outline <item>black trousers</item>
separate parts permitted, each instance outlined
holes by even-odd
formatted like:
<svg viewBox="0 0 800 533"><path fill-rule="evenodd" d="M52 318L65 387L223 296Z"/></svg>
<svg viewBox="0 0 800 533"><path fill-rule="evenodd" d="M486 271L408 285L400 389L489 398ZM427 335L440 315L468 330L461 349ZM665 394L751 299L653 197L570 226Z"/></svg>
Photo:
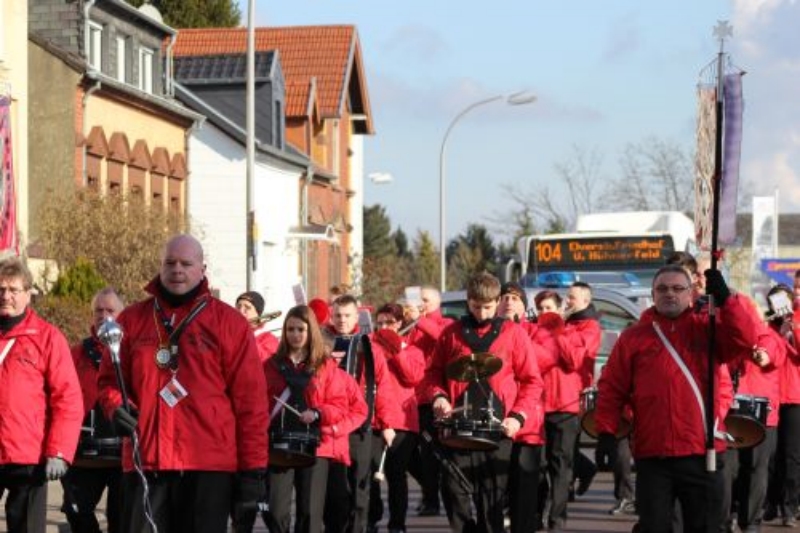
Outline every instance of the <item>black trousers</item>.
<svg viewBox="0 0 800 533"><path fill-rule="evenodd" d="M550 525L558 525L563 526L567 518L567 507L570 487L573 479L573 472L575 443L580 434L581 429L579 417L572 413L548 413L545 418L547 470L550 484L550 491L549 498L551 502L549 516Z"/></svg>
<svg viewBox="0 0 800 533"><path fill-rule="evenodd" d="M225 472L189 471L146 472L152 518L160 533L226 533L228 528L228 519L231 508L234 474ZM123 530L127 533L150 533L151 529L145 513L143 485L137 472L123 474Z"/></svg>
<svg viewBox="0 0 800 533"><path fill-rule="evenodd" d="M455 476L449 473L447 469L443 470L442 484L451 504L451 509L448 514L451 530L455 533L473 532L484 533L503 533L504 508L511 455L512 441L503 438L498 444L498 449L491 452L476 452L446 451L456 465L472 483L473 491L469 494ZM475 508L476 515L473 519L470 507L470 499Z"/></svg>
<svg viewBox="0 0 800 533"><path fill-rule="evenodd" d="M772 494L770 500L780 507L788 514L793 514L800 503L800 404L782 404L780 408L777 443L777 448L775 458L775 471Z"/></svg>
<svg viewBox="0 0 800 533"><path fill-rule="evenodd" d="M7 465L0 465L0 498L8 491L8 495L5 504L7 530L11 533L44 533L46 529L46 515L47 493L43 469L41 465Z"/></svg>
<svg viewBox="0 0 800 533"><path fill-rule="evenodd" d="M528 533L536 531L538 523L538 496L539 474L541 458L541 446L515 442L512 446L507 497L509 506L511 525L511 533Z"/></svg>
<svg viewBox="0 0 800 533"><path fill-rule="evenodd" d="M407 475L408 465L417 444L417 435L412 432L398 430L392 445L387 451L384 468L384 472L387 489L387 498L389 510L388 530L399 529L405 530L405 520L408 509L408 488ZM381 497L381 482L374 479L374 474L378 469L384 447L383 437L377 435L373 437L372 452L371 485L368 524L375 524L383 518L383 501Z"/></svg>
<svg viewBox="0 0 800 533"><path fill-rule="evenodd" d="M292 493L295 492L295 504L296 508L294 533L318 533L322 530L323 512L326 490L329 466L329 459L317 457L313 466L306 468L269 468L270 497L269 502L269 514L264 516L266 525L271 533L288 533L291 529Z"/></svg>
<svg viewBox="0 0 800 533"><path fill-rule="evenodd" d="M97 533L101 531L95 512L96 508L102 497L104 491L108 488L106 512L109 533L119 533L121 529L120 519L122 510L122 467L100 467L96 468L72 466L61 480L64 495L62 509L73 533Z"/></svg>
<svg viewBox="0 0 800 533"><path fill-rule="evenodd" d="M721 469L722 461L718 461L717 471L709 473L705 470L705 456L691 456L676 458L646 458L637 460L636 500L639 519L640 533L668 533L672 531L673 515L676 499L680 504L684 533L717 533L721 522L721 500L723 477Z"/></svg>
<svg viewBox="0 0 800 533"><path fill-rule="evenodd" d="M724 472L725 484L722 513L723 520L727 521L732 510L736 512L738 525L743 528L748 526L761 524L767 495L768 473L768 466L775 449L777 438L777 428L767 428L765 439L758 445L752 448L737 450L730 450L726 451Z"/></svg>
<svg viewBox="0 0 800 533"><path fill-rule="evenodd" d="M348 466L342 463L330 461L328 467L327 488L324 501L324 509L323 520L326 533L346 533L351 520L352 498L350 483L348 476Z"/></svg>
<svg viewBox="0 0 800 533"><path fill-rule="evenodd" d="M439 499L441 467L432 450L433 444L429 444L424 439L419 438L418 443L408 467L408 471L417 481L420 486L422 494L422 506L430 508L440 508ZM438 438L437 429L434 425L434 418L431 403L418 406L420 431L426 431L434 441Z"/></svg>

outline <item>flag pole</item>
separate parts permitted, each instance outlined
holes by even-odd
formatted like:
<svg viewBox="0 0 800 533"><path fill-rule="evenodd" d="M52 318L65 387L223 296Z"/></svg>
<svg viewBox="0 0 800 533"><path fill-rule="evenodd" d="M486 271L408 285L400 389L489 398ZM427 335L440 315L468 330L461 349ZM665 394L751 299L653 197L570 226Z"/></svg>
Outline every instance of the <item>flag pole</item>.
<svg viewBox="0 0 800 533"><path fill-rule="evenodd" d="M714 168L710 266L712 270L718 270L718 261L720 254L718 247L719 217L723 160L723 101L724 79L724 38L732 36L732 29L727 21L719 21L713 32L720 44L718 55L716 72L717 80L715 130L715 147ZM716 340L716 304L713 295L709 295L709 323L706 413L706 470L713 473L716 469L716 453L714 443L715 411L715 360L714 356Z"/></svg>

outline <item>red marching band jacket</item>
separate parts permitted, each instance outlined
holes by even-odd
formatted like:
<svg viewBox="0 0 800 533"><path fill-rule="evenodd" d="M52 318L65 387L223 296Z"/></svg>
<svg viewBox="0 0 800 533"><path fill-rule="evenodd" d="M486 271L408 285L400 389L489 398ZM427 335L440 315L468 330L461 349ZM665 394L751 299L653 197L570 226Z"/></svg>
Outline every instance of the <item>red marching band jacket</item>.
<svg viewBox="0 0 800 533"><path fill-rule="evenodd" d="M622 332L612 351L598 384L598 395L595 419L597 432L615 434L627 404L632 408L635 428L631 441L632 455L636 458L659 457L677 457L704 454L706 431L698 402L689 382L659 337L653 325L657 323L688 369L700 392L704 405L708 364L708 313L689 308L673 320L658 315L653 307L644 312L639 321ZM732 389L724 384L727 371L721 363L733 362L747 354L751 354L761 327L758 319L740 296L735 295L728 298L725 305L717 310L717 342L715 352L715 418L722 419L730 403ZM726 448L725 442L717 438L715 446L719 452ZM720 421L717 429L724 430L724 424Z"/></svg>
<svg viewBox="0 0 800 533"><path fill-rule="evenodd" d="M320 415L320 441L315 455L348 465L350 464L349 441L349 434L367 419L367 406L355 380L340 368L333 359L328 358L310 380L304 394L307 406L317 410ZM269 413L278 413L282 407L276 408L275 396L280 396L287 387L287 383L279 368L276 359L273 357L264 363L264 373L269 393Z"/></svg>
<svg viewBox="0 0 800 533"><path fill-rule="evenodd" d="M786 356L785 364L780 370L780 404L800 404L800 348L800 323L797 324L797 328L792 322L791 332L785 337L780 336L781 325L775 322L770 322L769 327L778 337L782 338ZM795 313L799 312L795 309Z"/></svg>
<svg viewBox="0 0 800 533"><path fill-rule="evenodd" d="M503 406L505 411L502 415L507 416L512 411L521 415L526 419L522 429L539 428L543 422L542 412L540 402L542 394L542 381L539 372L535 350L525 330L517 324L510 321L504 321L501 326L500 333L488 350L502 361L501 369L487 379L488 384ZM463 335L461 322L455 322L446 327L439 338L434 356L426 372L424 380L428 401L432 402L438 395L444 395L454 408L456 401L468 387L469 383L451 380L446 377L446 368L452 362L473 352ZM477 330L479 336L486 335L492 326L487 325Z"/></svg>
<svg viewBox="0 0 800 533"><path fill-rule="evenodd" d="M179 324L202 298L208 299L208 304L185 329L179 340L178 369L174 376L188 394L176 405L171 408L159 394L174 378L171 370L158 368L155 359L156 351L167 342L163 332L156 329L155 299L158 292L156 278L145 288L153 297L129 306L119 316L118 321L124 332L120 355L122 375L131 402L139 412L138 429L143 469L152 471L169 470L199 470L231 472L266 468L268 457L268 411L267 388L252 330L246 319L232 307L211 296L206 279L202 280L202 289L195 300L173 309L159 297L159 304L167 316L174 315L174 324ZM110 357L103 357L99 375L100 400L109 419L123 402ZM132 471L130 439L125 438L123 452L123 470Z"/></svg>
<svg viewBox="0 0 800 533"><path fill-rule="evenodd" d="M59 457L69 462L73 461L79 437L83 413L80 388L66 338L56 327L43 320L31 309L26 309L24 318L9 331L0 334L0 350L4 355L0 369L0 465L16 464L23 465L37 465L47 457Z"/></svg>
<svg viewBox="0 0 800 533"><path fill-rule="evenodd" d="M545 412L580 413L580 393L587 387L591 385L595 360L601 344L601 329L592 306L566 320L563 328L551 328L558 350L558 358L554 366L543 375Z"/></svg>
<svg viewBox="0 0 800 533"><path fill-rule="evenodd" d="M420 317L407 336L407 342L416 346L422 351L424 357L425 369L428 367L435 351L437 341L443 330L446 326L453 322L453 320L442 315L439 309ZM431 402L427 398L427 394L424 388L424 380L421 379L415 389L417 404L422 405Z"/></svg>
<svg viewBox="0 0 800 533"><path fill-rule="evenodd" d="M394 410L394 417L389 421L391 429L419 432L419 420L418 405L416 397L416 388L422 380L425 370L425 358L422 350L414 344L405 343L399 353L393 354L375 341L373 332L371 335L373 352L381 352L382 356L386 361L387 369L384 377L389 383L394 393L393 401L397 404L400 410Z"/></svg>

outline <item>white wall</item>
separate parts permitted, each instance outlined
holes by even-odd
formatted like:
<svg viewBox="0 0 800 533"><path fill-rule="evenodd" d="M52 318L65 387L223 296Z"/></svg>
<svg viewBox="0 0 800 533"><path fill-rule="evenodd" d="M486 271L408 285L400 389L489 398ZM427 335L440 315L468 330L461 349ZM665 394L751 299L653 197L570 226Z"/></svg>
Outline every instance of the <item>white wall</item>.
<svg viewBox="0 0 800 533"><path fill-rule="evenodd" d="M213 125L207 122L191 137L189 154L191 174L188 183L188 210L193 230L202 241L205 249L208 269L207 274L212 287L219 290L221 299L233 305L237 296L247 290L246 225L246 163L244 146L234 141ZM290 287L299 280L299 265L296 252L287 247L286 232L299 219L298 170L278 167L258 158L256 165L254 187L256 212L261 242L268 241L271 245L260 247L257 266L253 279L253 289L262 293L266 301L266 311L279 310L285 311L294 304Z"/></svg>
<svg viewBox="0 0 800 533"><path fill-rule="evenodd" d="M350 248L347 252L348 256L356 259L356 266L359 270L355 274L356 279L350 280L358 284L361 274L360 270L363 258L363 212L365 192L364 177L364 135L351 135L350 139L352 154L350 158L350 165L351 187L356 193L350 201L349 220L353 227L350 243Z"/></svg>

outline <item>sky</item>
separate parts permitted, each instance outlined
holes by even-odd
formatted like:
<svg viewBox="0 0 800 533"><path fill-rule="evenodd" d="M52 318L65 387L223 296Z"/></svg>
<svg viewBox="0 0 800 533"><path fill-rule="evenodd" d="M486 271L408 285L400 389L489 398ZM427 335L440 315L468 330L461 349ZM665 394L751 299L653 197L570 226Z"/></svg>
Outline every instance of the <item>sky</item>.
<svg viewBox="0 0 800 533"><path fill-rule="evenodd" d="M412 239L423 229L439 242L440 156L445 133L460 112L479 100L526 90L538 98L532 105L511 106L500 100L473 108L454 123L446 144L445 207L447 239L463 232L470 223L490 224L513 208L505 190L509 184L528 192L547 187L562 202L566 194L554 166L569 161L576 148L595 151L602 156L602 175L615 176L619 171L617 163L624 146L654 137L691 150L695 143L696 89L702 67L714 60L720 47L712 32L719 19L731 22L734 36L724 44L733 64L747 72L743 80L745 105L741 176L749 191L760 196L779 193L781 212L800 211L800 31L800 0L676 0L669 2L643 2L639 0L514 0L492 3L464 0L386 2L377 0L297 0L278 2L256 1L256 25L264 26L355 24L361 43L375 133L365 139L365 173L390 173L394 180L389 184L366 183L364 205L382 204L395 227L401 227ZM240 0L245 22L248 2Z"/></svg>

